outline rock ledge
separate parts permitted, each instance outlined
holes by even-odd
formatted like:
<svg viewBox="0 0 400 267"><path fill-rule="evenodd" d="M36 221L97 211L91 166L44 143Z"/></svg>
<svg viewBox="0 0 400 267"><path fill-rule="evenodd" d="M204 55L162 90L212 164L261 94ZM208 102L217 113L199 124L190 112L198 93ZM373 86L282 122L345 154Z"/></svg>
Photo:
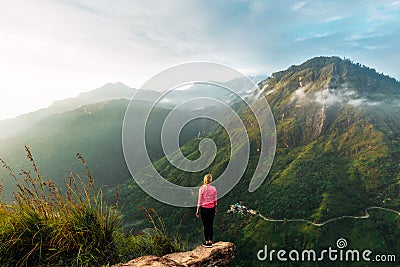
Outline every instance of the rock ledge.
<svg viewBox="0 0 400 267"><path fill-rule="evenodd" d="M126 263L122 264L115 265L115 267L139 267L143 266L158 267L170 267L174 266L191 267L198 267L202 266L206 267L210 266L227 266L234 258L236 252L236 248L234 244L230 242L218 242L214 244L212 248L206 248L202 246L197 246L194 250L185 252L178 252L159 257L153 255L140 257L132 260Z"/></svg>

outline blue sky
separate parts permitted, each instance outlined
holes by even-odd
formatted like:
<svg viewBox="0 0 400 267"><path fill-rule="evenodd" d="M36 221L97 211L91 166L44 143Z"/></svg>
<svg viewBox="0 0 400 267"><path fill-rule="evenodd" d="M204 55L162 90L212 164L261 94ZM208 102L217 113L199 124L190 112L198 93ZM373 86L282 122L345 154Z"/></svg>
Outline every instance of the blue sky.
<svg viewBox="0 0 400 267"><path fill-rule="evenodd" d="M311 0L291 1L285 0L187 1L132 1L128 0L112 1L71 0L51 1L45 0L31 1L27 0L15 1L0 0L0 70L1 76L0 120L48 106L55 100L75 96L81 92L99 87L106 83L119 81L133 87L139 87L153 75L170 66L189 61L213 61L229 65L249 75L270 74L319 55L336 55L350 58L400 80L400 4L400 0L376 1L319 1Z"/></svg>

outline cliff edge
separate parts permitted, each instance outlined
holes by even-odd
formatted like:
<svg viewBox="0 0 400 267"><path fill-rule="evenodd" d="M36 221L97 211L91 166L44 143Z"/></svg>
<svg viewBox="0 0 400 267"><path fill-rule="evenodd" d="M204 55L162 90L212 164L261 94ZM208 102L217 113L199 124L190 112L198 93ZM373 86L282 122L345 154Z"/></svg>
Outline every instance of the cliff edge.
<svg viewBox="0 0 400 267"><path fill-rule="evenodd" d="M234 244L230 242L216 242L212 248L206 248L202 246L197 246L194 250L185 252L178 252L159 257L153 255L140 257L132 260L126 263L116 265L113 267L139 267L143 266L158 267L170 267L174 266L191 267L199 267L226 266L233 261L236 252L236 248Z"/></svg>

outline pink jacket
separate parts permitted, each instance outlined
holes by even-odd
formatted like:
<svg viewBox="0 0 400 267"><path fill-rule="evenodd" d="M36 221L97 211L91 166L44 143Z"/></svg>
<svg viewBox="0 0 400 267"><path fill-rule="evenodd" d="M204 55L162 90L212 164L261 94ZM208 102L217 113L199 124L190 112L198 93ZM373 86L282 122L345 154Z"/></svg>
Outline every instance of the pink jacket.
<svg viewBox="0 0 400 267"><path fill-rule="evenodd" d="M203 185L199 188L199 192L198 205L200 207L208 208L212 208L216 206L217 204L217 191L215 187L208 184L204 185Z"/></svg>

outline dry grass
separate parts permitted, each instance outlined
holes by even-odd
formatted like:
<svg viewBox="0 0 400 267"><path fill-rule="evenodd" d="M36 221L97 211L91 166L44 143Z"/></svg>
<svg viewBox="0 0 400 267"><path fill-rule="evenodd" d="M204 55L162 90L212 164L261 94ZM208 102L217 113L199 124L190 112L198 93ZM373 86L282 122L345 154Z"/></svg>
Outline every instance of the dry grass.
<svg viewBox="0 0 400 267"><path fill-rule="evenodd" d="M52 181L43 179L37 167L29 148L25 147L27 158L31 163L32 171L23 171L19 180L11 168L2 159L0 162L15 181L18 189L14 194L14 202L10 204L3 200L0 204L0 265L5 266L99 266L117 263L135 257L150 254L160 255L181 249L183 245L179 238L174 237L175 242L169 239L164 223L154 210L148 209L143 209L154 226L154 234L147 234L135 235L123 232L120 218L117 212L117 204L109 206L103 203L103 196L101 188L95 191L94 180L83 156L77 153L77 158L81 161L86 170L85 182L77 173L71 173L64 181L63 191Z"/></svg>

